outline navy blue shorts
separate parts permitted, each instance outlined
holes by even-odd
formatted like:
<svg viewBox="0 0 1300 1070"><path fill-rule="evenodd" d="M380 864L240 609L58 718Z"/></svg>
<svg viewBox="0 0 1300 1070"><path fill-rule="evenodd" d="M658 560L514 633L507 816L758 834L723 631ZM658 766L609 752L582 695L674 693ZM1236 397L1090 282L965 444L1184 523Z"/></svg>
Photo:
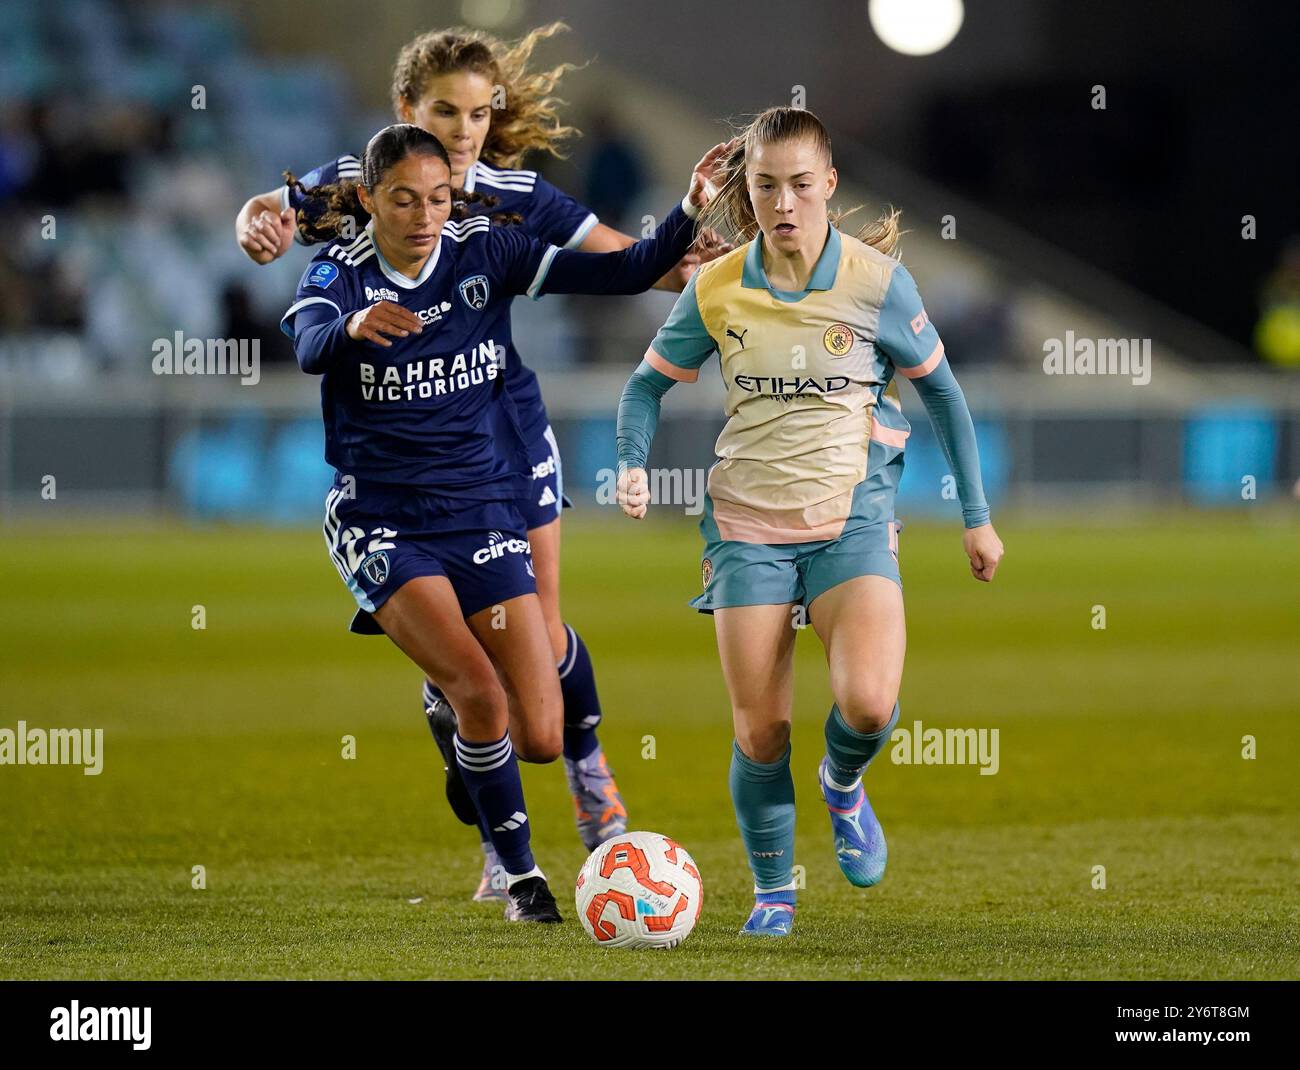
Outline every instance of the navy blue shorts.
<svg viewBox="0 0 1300 1070"><path fill-rule="evenodd" d="M537 591L526 525L516 502L469 502L449 499L410 488L357 483L354 495L338 476L326 500L324 535L330 557L360 607L349 628L360 634L384 634L371 615L408 581L423 576L445 576L451 583L465 617L512 598Z"/></svg>
<svg viewBox="0 0 1300 1070"><path fill-rule="evenodd" d="M563 494L562 470L558 446L552 428L548 425L540 436L529 445L528 461L532 467L533 482L529 497L517 503L528 530L544 526L559 518L562 508L572 506L572 502Z"/></svg>

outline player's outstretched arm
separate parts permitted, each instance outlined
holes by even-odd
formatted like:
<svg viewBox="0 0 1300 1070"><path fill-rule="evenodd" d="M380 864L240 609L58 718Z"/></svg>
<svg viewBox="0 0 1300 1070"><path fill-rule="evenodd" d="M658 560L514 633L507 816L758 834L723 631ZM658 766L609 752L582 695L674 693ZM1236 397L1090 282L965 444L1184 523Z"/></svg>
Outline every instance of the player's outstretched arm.
<svg viewBox="0 0 1300 1070"><path fill-rule="evenodd" d="M695 241L688 252L664 275L654 283L653 289L676 293L680 293L698 267L732 250L735 246L709 227L697 230ZM616 251L636 244L636 238L602 224L597 224L578 248L584 252L599 253Z"/></svg>
<svg viewBox="0 0 1300 1070"><path fill-rule="evenodd" d="M632 294L646 291L687 254L694 240L694 220L712 195L711 183L730 149L730 143L722 143L710 149L695 165L687 195L671 211L652 237L603 254L554 249L547 252L532 283L525 292L535 297L543 293Z"/></svg>
<svg viewBox="0 0 1300 1070"><path fill-rule="evenodd" d="M293 243L296 223L293 210L288 208L281 210L279 189L257 195L249 199L240 210L235 221L236 238L240 249L256 263L267 264L283 255Z"/></svg>
<svg viewBox="0 0 1300 1070"><path fill-rule="evenodd" d="M695 241L690 250L665 274L655 282L653 288L673 292L681 292L697 267L732 250L734 246L715 231L706 228L697 232ZM691 190L687 197L694 196L698 207L702 209L713 194L712 180L720 163L736 144L734 140L714 146L698 163L692 173ZM636 243L637 239L604 224L596 224L578 247L581 252L602 253L618 251Z"/></svg>
<svg viewBox="0 0 1300 1070"><path fill-rule="evenodd" d="M512 290L535 298L548 293L573 293L605 295L642 293L647 289L687 252L693 240L694 221L687 211L686 198L672 208L653 236L620 250L604 254L595 254L549 247L538 262L535 253L519 248L520 264L529 260L537 265L530 282L522 276L516 276ZM535 250L540 243L532 243Z"/></svg>

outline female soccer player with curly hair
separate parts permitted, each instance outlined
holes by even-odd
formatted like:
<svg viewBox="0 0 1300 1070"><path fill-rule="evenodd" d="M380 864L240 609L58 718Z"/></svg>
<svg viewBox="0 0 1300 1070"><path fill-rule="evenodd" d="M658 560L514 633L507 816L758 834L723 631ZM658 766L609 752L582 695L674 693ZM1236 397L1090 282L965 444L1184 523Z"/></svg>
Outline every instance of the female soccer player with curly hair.
<svg viewBox="0 0 1300 1070"><path fill-rule="evenodd" d="M719 352L728 420L719 437L703 515L703 592L691 604L713 616L722 666L732 703L735 737L729 778L734 808L755 880L755 905L742 933L784 936L793 923L794 791L789 767L795 619L805 610L825 648L834 700L825 724L826 753L818 769L819 789L828 806L837 861L849 882L866 888L882 879L887 857L885 837L862 788L861 776L896 724L906 642L893 505L910 425L886 390L896 373L910 379L921 396L957 480L965 526L963 545L976 579L991 581L1003 553L984 500L974 431L969 412L910 274L892 254L898 239L896 212L852 238L830 223L827 206L838 184L828 134L809 111L775 107L755 118L727 160L719 193L702 218L746 244L699 268L626 386L618 412L619 502L630 517L644 517L649 499L646 464L663 394L677 382L694 382L710 353Z"/></svg>
<svg viewBox="0 0 1300 1070"><path fill-rule="evenodd" d="M612 253L636 241L598 222L594 214L531 170L517 170L527 152L544 151L558 155L561 144L577 132L560 122L553 93L569 63L539 72L529 68L535 46L565 28L553 22L508 45L482 32L459 29L423 33L401 49L393 74L392 97L398 119L432 132L448 151L454 195L468 213L516 221L524 234L563 248ZM580 835L588 849L626 829L626 809L595 732L602 716L591 658L579 634L562 619L559 594L560 516L564 498L559 454L535 374L524 365L512 345L507 353L505 378L528 442L533 479L519 505L527 523L539 595L563 690L563 754ZM307 245L328 238L317 224L330 207L319 189L360 177L359 158L346 154L277 189L251 198L235 221L240 247L257 263L266 263L284 254L295 239ZM455 716L433 682L426 680L421 703L445 761L447 799L462 822L479 825L484 854L483 874L475 899L502 898L503 891L491 878L499 862L459 775L452 746ZM700 259L718 250L708 245L687 255L655 285L679 291ZM358 233L368 217L363 209L354 223Z"/></svg>

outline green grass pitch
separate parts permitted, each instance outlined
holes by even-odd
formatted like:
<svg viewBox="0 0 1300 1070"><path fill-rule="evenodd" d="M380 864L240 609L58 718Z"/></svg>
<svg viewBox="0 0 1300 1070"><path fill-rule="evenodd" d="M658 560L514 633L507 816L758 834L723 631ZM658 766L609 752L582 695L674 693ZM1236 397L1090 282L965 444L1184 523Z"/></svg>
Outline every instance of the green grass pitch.
<svg viewBox="0 0 1300 1070"><path fill-rule="evenodd" d="M608 952L587 939L573 915L572 880L583 860L560 765L524 768L536 850L567 916L563 927L506 925L499 906L470 903L481 860L474 833L454 821L441 796L441 767L417 706L419 674L384 640L346 634L351 605L315 531L12 525L0 532L7 569L0 596L0 727L103 727L104 773L94 778L75 768L0 766L0 976L34 978L1104 978L1262 978L1300 975L1296 894L1300 836L1300 530L1293 521L1167 514L1129 525L999 524L1009 555L992 588L970 580L955 528L910 525L901 542L910 631L901 724L1000 729L1000 772L982 777L975 766L896 766L883 751L867 782L890 843L889 873L878 888L857 891L839 876L814 778L829 697L820 647L810 629L799 640L793 762L799 806L796 862L807 869L793 938L756 944L737 937L751 887L726 791L730 717L708 619L684 606L698 586L698 535L681 518L636 524L612 517L566 519L565 611L592 649L607 718L600 732L637 827L673 835L695 855L706 885L704 913L693 937L673 952ZM356 760L341 758L343 735L356 737ZM194 865L206 867L206 890L190 887ZM206 607L206 629L190 627L194 605ZM1106 630L1092 628L1095 605L1106 607ZM1256 738L1257 757L1242 758L1245 735ZM1105 866L1106 888L1094 888L1094 866Z"/></svg>

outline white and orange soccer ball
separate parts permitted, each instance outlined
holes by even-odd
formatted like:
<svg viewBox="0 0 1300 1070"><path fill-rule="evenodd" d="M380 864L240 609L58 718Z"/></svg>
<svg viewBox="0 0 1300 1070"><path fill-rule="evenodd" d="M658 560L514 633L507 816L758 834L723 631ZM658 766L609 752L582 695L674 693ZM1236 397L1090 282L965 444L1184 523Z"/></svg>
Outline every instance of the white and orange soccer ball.
<svg viewBox="0 0 1300 1070"><path fill-rule="evenodd" d="M673 947L683 942L693 929L702 909L703 891L701 876L691 856L675 841L656 833L640 831L614 836L593 851L578 874L576 885L576 909L584 929L597 943L609 947Z"/></svg>

